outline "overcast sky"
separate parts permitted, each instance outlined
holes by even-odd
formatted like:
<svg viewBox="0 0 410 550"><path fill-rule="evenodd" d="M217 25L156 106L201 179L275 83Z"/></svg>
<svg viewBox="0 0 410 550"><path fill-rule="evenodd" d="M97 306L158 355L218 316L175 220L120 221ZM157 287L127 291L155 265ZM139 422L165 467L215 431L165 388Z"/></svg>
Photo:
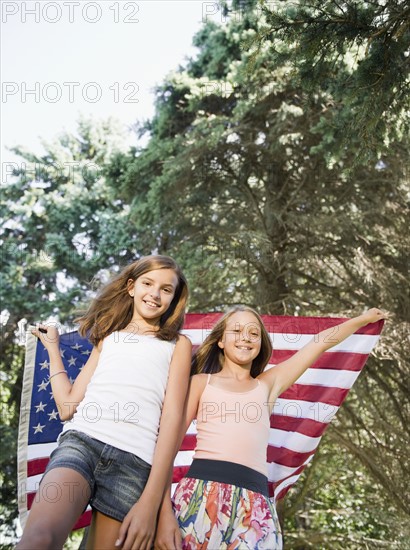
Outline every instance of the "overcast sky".
<svg viewBox="0 0 410 550"><path fill-rule="evenodd" d="M139 1L112 0L14 1L2 0L1 28L2 32L1 65L2 93L1 114L2 162L14 161L15 157L4 148L20 144L37 153L42 151L40 138L51 139L63 129L74 130L79 113L97 118L116 117L126 125L151 117L153 113L153 87L161 82L165 75L195 53L191 39L206 17L216 22L221 18L216 3L196 0L151 0Z"/></svg>

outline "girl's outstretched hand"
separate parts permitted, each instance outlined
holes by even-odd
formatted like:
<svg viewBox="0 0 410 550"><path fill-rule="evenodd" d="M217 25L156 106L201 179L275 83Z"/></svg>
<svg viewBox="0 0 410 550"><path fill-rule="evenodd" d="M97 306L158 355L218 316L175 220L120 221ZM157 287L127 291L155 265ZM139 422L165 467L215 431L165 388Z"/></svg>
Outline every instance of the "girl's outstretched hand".
<svg viewBox="0 0 410 550"><path fill-rule="evenodd" d="M387 319L389 318L389 314L377 308L372 308L357 317L363 321L363 327L367 324L376 322L382 319Z"/></svg>
<svg viewBox="0 0 410 550"><path fill-rule="evenodd" d="M59 333L56 326L52 325L38 324L35 328L31 330L32 334L38 337L46 349L49 351L54 348L59 348Z"/></svg>

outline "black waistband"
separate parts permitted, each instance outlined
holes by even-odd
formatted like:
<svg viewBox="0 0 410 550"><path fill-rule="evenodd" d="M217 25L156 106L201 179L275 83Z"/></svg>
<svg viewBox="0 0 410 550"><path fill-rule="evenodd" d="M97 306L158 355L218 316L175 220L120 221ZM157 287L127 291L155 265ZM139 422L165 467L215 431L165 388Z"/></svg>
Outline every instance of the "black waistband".
<svg viewBox="0 0 410 550"><path fill-rule="evenodd" d="M233 462L216 460L200 459L194 459L186 475L186 477L229 484L244 488L261 494L268 497L268 481L266 476L259 472L250 468Z"/></svg>

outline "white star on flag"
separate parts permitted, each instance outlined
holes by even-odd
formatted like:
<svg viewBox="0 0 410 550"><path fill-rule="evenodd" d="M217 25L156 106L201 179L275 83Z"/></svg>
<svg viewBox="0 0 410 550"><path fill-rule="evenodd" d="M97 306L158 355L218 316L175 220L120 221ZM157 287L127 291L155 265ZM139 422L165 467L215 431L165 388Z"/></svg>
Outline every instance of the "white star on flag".
<svg viewBox="0 0 410 550"><path fill-rule="evenodd" d="M68 365L69 367L75 365L76 360L72 355L71 357L68 361Z"/></svg>
<svg viewBox="0 0 410 550"><path fill-rule="evenodd" d="M44 362L40 363L41 369L41 370L45 369L49 369L50 364L49 361L45 360Z"/></svg>
<svg viewBox="0 0 410 550"><path fill-rule="evenodd" d="M41 411L41 412L45 412L44 411L46 407L46 404L43 404L42 401L37 405L35 406L36 412L37 413Z"/></svg>
<svg viewBox="0 0 410 550"><path fill-rule="evenodd" d="M33 426L34 431L35 429L34 433L38 433L38 432L42 433L44 428L45 428L45 425L40 425L40 423L38 423L37 426Z"/></svg>
<svg viewBox="0 0 410 550"><path fill-rule="evenodd" d="M43 380L38 386L38 392L43 391L41 390L46 390L47 386L48 386L49 382L45 380Z"/></svg>
<svg viewBox="0 0 410 550"><path fill-rule="evenodd" d="M57 420L58 418L58 412L53 409L54 410L50 413L48 413L49 418L50 422L52 420Z"/></svg>

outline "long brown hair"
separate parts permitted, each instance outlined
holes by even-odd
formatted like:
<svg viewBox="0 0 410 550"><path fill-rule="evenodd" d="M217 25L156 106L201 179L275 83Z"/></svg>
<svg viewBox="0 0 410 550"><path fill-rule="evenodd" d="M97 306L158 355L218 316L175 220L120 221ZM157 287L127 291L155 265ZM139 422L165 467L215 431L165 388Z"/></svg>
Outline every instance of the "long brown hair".
<svg viewBox="0 0 410 550"><path fill-rule="evenodd" d="M183 325L188 292L187 282L177 263L171 257L159 255L144 256L126 267L103 287L91 303L87 311L75 321L79 323L79 331L82 336L88 338L95 346L112 332L123 329L130 323L133 316L133 301L128 292L128 283L130 279L134 281L139 277L150 271L158 269L172 269L178 277L178 284L172 301L168 309L160 318L159 330L154 334L158 339L170 341L176 338Z"/></svg>
<svg viewBox="0 0 410 550"><path fill-rule="evenodd" d="M224 357L222 349L218 346L218 342L222 340L228 319L236 312L249 312L253 314L259 322L261 333L261 347L258 356L253 360L250 373L253 379L262 373L270 358L272 353L272 345L267 331L259 314L253 309L247 306L235 306L227 311L214 327L211 332L197 350L193 357L191 367L191 374L204 373L216 373L222 371Z"/></svg>

